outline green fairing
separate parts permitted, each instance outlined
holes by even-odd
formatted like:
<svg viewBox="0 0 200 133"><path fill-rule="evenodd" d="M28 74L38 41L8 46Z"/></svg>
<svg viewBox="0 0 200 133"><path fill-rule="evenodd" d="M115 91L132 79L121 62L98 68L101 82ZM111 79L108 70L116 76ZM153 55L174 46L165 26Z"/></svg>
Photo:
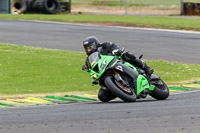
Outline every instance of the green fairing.
<svg viewBox="0 0 200 133"><path fill-rule="evenodd" d="M150 87L148 81L143 75L139 75L137 79L137 95L139 95L144 89L148 88L150 90L154 90L154 87L156 86L152 85ZM132 68L133 70L134 68L134 72L138 72L136 68L132 65L129 63L128 62L124 63L124 64Z"/></svg>
<svg viewBox="0 0 200 133"><path fill-rule="evenodd" d="M134 72L137 72L137 70L134 66L127 62L123 63L127 66L132 67L130 68L134 69Z"/></svg>
<svg viewBox="0 0 200 133"><path fill-rule="evenodd" d="M95 74L96 74L99 76L95 79L94 79L91 77L92 80L95 81L99 79L105 71L105 70L110 62L115 58L117 57L105 55L99 55L101 56L99 60L92 65L92 68L91 68L89 73L90 75L91 76ZM153 85L149 85L148 80L142 75L138 75L137 82L137 95L138 95L144 90L147 88L152 91L154 90L155 86ZM132 68L135 71L133 72L138 72L136 68L134 66L127 62L125 62L124 65L125 65ZM104 59L106 59L106 65L101 72L100 70L101 70L100 68L103 63ZM98 65L99 73L95 72L94 69L96 66L97 65ZM111 66L113 66L119 61L117 61Z"/></svg>
<svg viewBox="0 0 200 133"><path fill-rule="evenodd" d="M156 85L150 85L149 90L152 91L154 90L155 86Z"/></svg>
<svg viewBox="0 0 200 133"><path fill-rule="evenodd" d="M114 56L110 56L106 55L107 56L101 55L99 56L101 56L100 60L93 65L92 70L91 68L89 73L91 77L92 75L96 74L99 76L95 79L91 78L94 82L95 81L99 79L104 72L107 67L110 61L111 62L115 57ZM106 58L106 63L107 61L106 65L102 71L99 71L99 73L98 73L93 70L96 65L98 65L99 70L100 70L100 68L105 58Z"/></svg>
<svg viewBox="0 0 200 133"><path fill-rule="evenodd" d="M151 76L156 79L158 79L154 81L146 79L145 73L143 73L137 70L137 68L133 65L120 59L120 57L113 56L103 55L97 52L95 52L88 56L86 63L87 65L81 68L89 73L92 80L92 84L96 84L103 85L105 84L112 93L124 101L133 102L137 99L142 98L146 98L149 93L152 97L159 100L163 100L167 98L169 96L169 92L168 88L164 82L156 75ZM157 80L162 83L162 85L161 90L157 85ZM100 80L100 79L104 74L104 79Z"/></svg>
<svg viewBox="0 0 200 133"><path fill-rule="evenodd" d="M154 85L149 85L148 81L143 75L139 75L137 79L137 95L143 91L143 90L147 88L151 91L153 91L155 87Z"/></svg>
<svg viewBox="0 0 200 133"><path fill-rule="evenodd" d="M149 84L146 78L142 75L138 75L137 82L137 95L143 91L144 89L149 88L150 88Z"/></svg>

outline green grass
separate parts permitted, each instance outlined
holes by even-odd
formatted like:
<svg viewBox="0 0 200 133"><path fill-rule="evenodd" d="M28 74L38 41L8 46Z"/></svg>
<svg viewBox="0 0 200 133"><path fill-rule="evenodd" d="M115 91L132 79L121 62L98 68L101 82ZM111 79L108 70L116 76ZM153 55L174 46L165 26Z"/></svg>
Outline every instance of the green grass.
<svg viewBox="0 0 200 133"><path fill-rule="evenodd" d="M199 82L200 78L200 67L199 65L189 64L180 63L176 62L172 62L160 60L153 60L149 61L144 61L153 68L154 68L155 72L155 74L159 75L168 85L179 85L187 83L193 81L198 80Z"/></svg>
<svg viewBox="0 0 200 133"><path fill-rule="evenodd" d="M86 55L82 53L56 50L52 50L30 47L28 47L13 45L0 44L0 94L14 94L37 93L50 93L61 92L82 91L86 91L92 89L96 89L91 87L90 80L87 73L82 71L81 69L86 57Z"/></svg>
<svg viewBox="0 0 200 133"><path fill-rule="evenodd" d="M16 45L11 45L0 43L0 94L16 94L39 93L52 93L61 92L84 91L96 91L100 86L92 86L90 79L89 74L81 69L86 57L85 53L78 52L74 52L58 50L53 50L41 48L20 46ZM191 65L171 62L163 61L155 60L157 61L147 61L148 64L155 69L155 73L162 77L163 80L170 84L175 82L177 83L183 80L189 80L200 79L200 66L196 65Z"/></svg>
<svg viewBox="0 0 200 133"><path fill-rule="evenodd" d="M157 17L133 16L120 16L100 15L80 15L64 14L50 15L32 14L18 15L0 14L0 19L14 19L33 20L51 21L62 22L78 23L95 22L111 22L109 23L116 22L121 23L128 24L132 26L147 27L163 28L172 29L177 29L196 30L200 31L200 19L195 19L177 18L161 17Z"/></svg>

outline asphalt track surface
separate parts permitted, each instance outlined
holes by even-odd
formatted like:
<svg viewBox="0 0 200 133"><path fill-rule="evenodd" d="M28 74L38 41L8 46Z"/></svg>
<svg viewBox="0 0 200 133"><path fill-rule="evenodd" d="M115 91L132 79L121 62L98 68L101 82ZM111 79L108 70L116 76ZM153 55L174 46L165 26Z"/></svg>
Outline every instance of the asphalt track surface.
<svg viewBox="0 0 200 133"><path fill-rule="evenodd" d="M139 100L134 103L125 103L121 101L114 101L110 103L93 102L87 103L69 104L42 106L3 108L0 109L0 133L56 133L75 133L79 132L84 133L124 133L128 132L135 133L195 133L200 131L200 91L195 92L176 94L171 95L167 100L161 101L154 100L153 98L148 98L144 100ZM160 31L140 29L128 29L108 27L86 26L67 24L58 24L52 23L34 22L7 20L0 20L0 42L10 43L24 45L43 47L55 49L60 49L76 51L82 51L81 43L84 38L90 35L98 36L103 41L112 41L139 55L141 53L143 53L145 59L160 59L189 63L200 64L199 57L199 46L200 34L196 33L184 33L168 31Z"/></svg>
<svg viewBox="0 0 200 133"><path fill-rule="evenodd" d="M192 93L175 95L171 95L167 100L162 101L158 101L151 98L146 99L138 101L134 103L125 103L120 101L116 101L109 103L94 102L90 103L67 104L57 105L42 106L38 106L11 108L6 108L0 109L0 132L3 133L95 133L162 133L197 133L200 129L200 104L199 99L200 92L194 92Z"/></svg>

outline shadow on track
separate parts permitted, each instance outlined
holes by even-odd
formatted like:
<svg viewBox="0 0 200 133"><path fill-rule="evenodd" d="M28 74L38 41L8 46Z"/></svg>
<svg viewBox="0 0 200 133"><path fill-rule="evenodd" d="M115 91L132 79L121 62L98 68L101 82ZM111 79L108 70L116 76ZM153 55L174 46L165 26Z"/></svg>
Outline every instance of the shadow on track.
<svg viewBox="0 0 200 133"><path fill-rule="evenodd" d="M135 101L137 102L125 102L121 100L115 100L108 102L100 102L102 101L88 103L86 104L112 104L123 103L127 104L128 103L128 104L133 103L141 103L152 102L156 102L167 101L171 99L162 100L150 99L142 99L140 100Z"/></svg>

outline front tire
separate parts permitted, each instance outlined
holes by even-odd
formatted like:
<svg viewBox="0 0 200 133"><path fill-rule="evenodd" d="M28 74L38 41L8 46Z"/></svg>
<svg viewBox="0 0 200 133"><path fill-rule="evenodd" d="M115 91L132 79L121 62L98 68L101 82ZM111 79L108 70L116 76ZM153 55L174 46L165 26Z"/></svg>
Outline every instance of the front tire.
<svg viewBox="0 0 200 133"><path fill-rule="evenodd" d="M112 76L109 76L105 78L104 82L106 86L113 94L126 102L135 102L136 100L136 95L134 91L133 90L133 94L130 94L132 95L126 93L123 91L114 83L113 78Z"/></svg>

